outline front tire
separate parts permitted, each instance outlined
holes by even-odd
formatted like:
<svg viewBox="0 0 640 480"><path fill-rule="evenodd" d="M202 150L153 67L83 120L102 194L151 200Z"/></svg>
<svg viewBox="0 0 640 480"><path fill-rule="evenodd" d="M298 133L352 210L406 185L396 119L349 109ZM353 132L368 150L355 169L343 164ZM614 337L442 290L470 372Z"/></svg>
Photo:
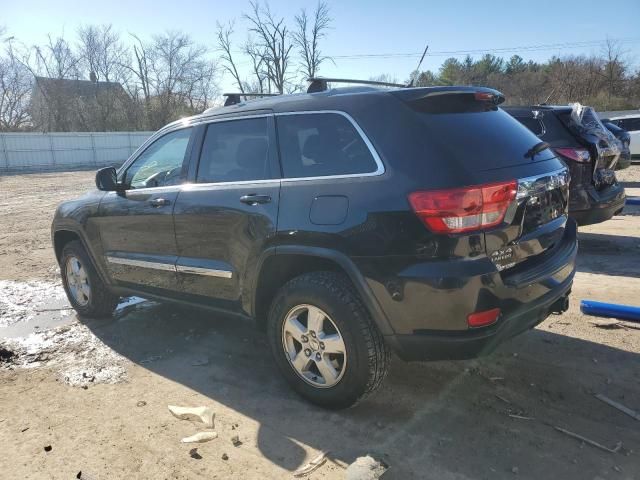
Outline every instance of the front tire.
<svg viewBox="0 0 640 480"><path fill-rule="evenodd" d="M332 272L311 272L292 279L279 290L271 306L268 319L268 334L270 345L279 369L295 391L311 402L325 408L338 409L354 405L379 387L386 375L389 363L389 352L380 333L349 280L343 275Z"/></svg>
<svg viewBox="0 0 640 480"><path fill-rule="evenodd" d="M74 240L65 245L61 253L60 265L63 287L72 306L81 316L90 317L104 317L111 316L120 298L112 294L97 273L85 249L80 241Z"/></svg>

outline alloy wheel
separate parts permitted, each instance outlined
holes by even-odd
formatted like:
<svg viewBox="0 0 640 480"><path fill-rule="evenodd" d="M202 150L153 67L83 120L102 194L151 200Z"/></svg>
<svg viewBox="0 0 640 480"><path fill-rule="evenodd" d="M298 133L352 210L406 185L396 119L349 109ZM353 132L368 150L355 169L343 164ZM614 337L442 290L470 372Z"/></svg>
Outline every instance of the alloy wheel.
<svg viewBox="0 0 640 480"><path fill-rule="evenodd" d="M282 332L282 342L285 353L293 369L304 381L318 388L327 388L336 385L344 375L347 359L346 347L341 333L331 318L319 308L312 305L304 304L292 308L287 314L283 323Z"/></svg>
<svg viewBox="0 0 640 480"><path fill-rule="evenodd" d="M74 300L81 306L86 306L89 302L91 293L91 289L87 273L84 267L78 258L74 256L69 256L66 261L65 269L67 284L69 290Z"/></svg>

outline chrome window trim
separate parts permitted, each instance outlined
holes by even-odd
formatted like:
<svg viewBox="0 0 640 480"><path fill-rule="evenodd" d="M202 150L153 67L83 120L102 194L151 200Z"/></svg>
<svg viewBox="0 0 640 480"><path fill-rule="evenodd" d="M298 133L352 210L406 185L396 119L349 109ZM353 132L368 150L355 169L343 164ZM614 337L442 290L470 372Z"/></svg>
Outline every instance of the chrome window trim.
<svg viewBox="0 0 640 480"><path fill-rule="evenodd" d="M132 156L121 168L118 172L126 170L146 148L146 146L161 136L172 131L203 124L207 124L246 119L311 114L335 114L343 116L350 122L366 145L376 164L376 170L373 172L322 176L267 179L221 182L193 183L187 183L170 186L154 187L131 189L126 191L145 192L161 192L173 188L193 190L218 186L235 185L265 184L270 183L277 184L278 182L287 183L306 181L345 179L380 176L387 171L378 153L368 137L353 117L344 111L336 110L303 110L301 111L281 112L218 118L210 118L184 125L179 128L161 129L149 138Z"/></svg>
<svg viewBox="0 0 640 480"><path fill-rule="evenodd" d="M518 179L517 200L520 200L536 192L531 190L539 180L546 178L550 178L552 181L544 185L545 191L557 188L561 186L568 186L570 181L569 169L563 166L562 168L552 171L533 176Z"/></svg>
<svg viewBox="0 0 640 480"><path fill-rule="evenodd" d="M196 120L190 119L185 119L179 120L163 127L150 136L144 143L140 145L122 165L117 171L118 178L121 172L127 169L144 151L149 145L162 136L172 132L187 128L194 128L200 125L205 124L244 119L268 117L273 116L273 113L260 114L230 117L228 116L220 118L210 117Z"/></svg>
<svg viewBox="0 0 640 480"><path fill-rule="evenodd" d="M110 263L130 266L134 266L159 270L168 271L175 271L175 265L165 263L131 259L119 257L109 256L105 256L106 260Z"/></svg>
<svg viewBox="0 0 640 480"><path fill-rule="evenodd" d="M308 110L306 111L278 112L273 114L277 117L281 116L302 115L325 114L335 114L340 115L347 119L355 129L367 147L376 164L376 170L372 172L349 174L334 175L307 177L302 177L282 178L281 181L285 183L304 181L310 181L326 179L332 180L335 179L354 178L378 176L385 174L385 167L379 155L370 140L362 129L352 116L343 111L337 110Z"/></svg>
<svg viewBox="0 0 640 480"><path fill-rule="evenodd" d="M188 192L189 191L195 191L208 189L213 187L232 188L236 186L251 185L258 184L262 186L279 186L281 182L281 179L264 179L262 180L250 180L231 182L220 182L198 183L186 183L180 185L182 191Z"/></svg>
<svg viewBox="0 0 640 480"><path fill-rule="evenodd" d="M180 265L176 265L176 271L179 273L193 274L209 276L223 278L232 279L233 273L227 270L211 269L201 267L197 267Z"/></svg>

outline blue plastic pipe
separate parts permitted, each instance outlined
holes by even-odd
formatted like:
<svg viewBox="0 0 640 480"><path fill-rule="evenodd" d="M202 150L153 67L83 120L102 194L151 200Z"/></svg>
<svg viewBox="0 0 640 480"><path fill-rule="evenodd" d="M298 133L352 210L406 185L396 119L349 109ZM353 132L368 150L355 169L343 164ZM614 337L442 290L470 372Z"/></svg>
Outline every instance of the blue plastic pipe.
<svg viewBox="0 0 640 480"><path fill-rule="evenodd" d="M640 197L627 197L625 203L628 205L640 205Z"/></svg>
<svg viewBox="0 0 640 480"><path fill-rule="evenodd" d="M580 306L582 313L593 316L610 317L632 321L636 322L640 322L640 307L600 302L589 300L582 300Z"/></svg>

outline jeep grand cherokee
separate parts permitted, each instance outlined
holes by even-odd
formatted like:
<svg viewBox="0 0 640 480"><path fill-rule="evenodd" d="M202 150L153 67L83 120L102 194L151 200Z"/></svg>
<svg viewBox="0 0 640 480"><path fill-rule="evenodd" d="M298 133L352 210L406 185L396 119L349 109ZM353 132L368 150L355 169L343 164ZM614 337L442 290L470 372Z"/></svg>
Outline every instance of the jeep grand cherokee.
<svg viewBox="0 0 640 480"><path fill-rule="evenodd" d="M495 90L471 87L448 87L384 89L352 87L241 102L172 123L154 134L120 169L103 168L96 176L97 190L58 206L52 228L53 243L69 301L81 316L109 316L121 297L133 295L198 305L255 319L267 333L277 366L296 391L314 403L331 408L348 407L379 386L387 371L391 349L406 361L467 358L488 353L501 342L566 309L575 269L576 225L567 215L569 175L565 164L532 133L498 106L505 99Z"/></svg>

